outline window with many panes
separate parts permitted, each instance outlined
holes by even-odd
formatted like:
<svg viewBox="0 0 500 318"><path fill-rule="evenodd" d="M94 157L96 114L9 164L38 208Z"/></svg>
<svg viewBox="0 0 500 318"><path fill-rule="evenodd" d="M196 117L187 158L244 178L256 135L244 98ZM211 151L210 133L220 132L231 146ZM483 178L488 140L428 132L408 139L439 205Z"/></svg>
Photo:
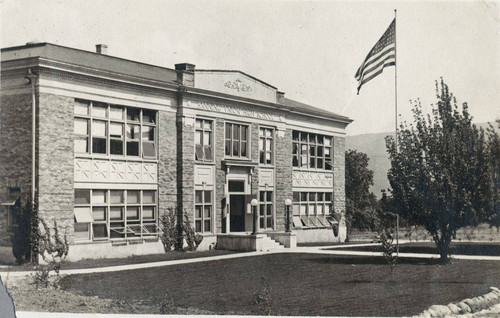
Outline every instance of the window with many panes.
<svg viewBox="0 0 500 318"><path fill-rule="evenodd" d="M313 133L309 133L297 131L293 131L292 134L293 143L292 158L292 163L294 167L313 169L317 169L332 170L332 137Z"/></svg>
<svg viewBox="0 0 500 318"><path fill-rule="evenodd" d="M213 121L205 119L196 119L195 124L195 159L199 161L203 161L212 162L214 158L213 155Z"/></svg>
<svg viewBox="0 0 500 318"><path fill-rule="evenodd" d="M225 155L229 157L240 158L249 158L249 126L240 124L230 123L225 123Z"/></svg>
<svg viewBox="0 0 500 318"><path fill-rule="evenodd" d="M260 164L272 165L273 161L274 143L273 145L274 130L271 128L265 128L261 127L259 130L259 160Z"/></svg>
<svg viewBox="0 0 500 318"><path fill-rule="evenodd" d="M118 156L127 156L147 158L156 158L156 120L157 112L152 110L114 105L110 105L105 103L76 100L74 107L74 133L75 137L74 146L75 153L98 154Z"/></svg>
<svg viewBox="0 0 500 318"><path fill-rule="evenodd" d="M157 225L158 215L157 216L156 191L152 190L116 190L84 189L75 189L74 214L75 218L74 229L75 240L102 240L141 237L148 237L158 235L160 231Z"/></svg>
<svg viewBox="0 0 500 318"><path fill-rule="evenodd" d="M212 196L212 190L195 190L195 231L201 233L207 233L212 232L212 213L213 209Z"/></svg>
<svg viewBox="0 0 500 318"><path fill-rule="evenodd" d="M293 222L295 227L325 227L330 226L332 219L331 221L330 215L333 207L332 198L332 192L293 192Z"/></svg>
<svg viewBox="0 0 500 318"><path fill-rule="evenodd" d="M273 191L259 191L259 225L260 229L273 229Z"/></svg>

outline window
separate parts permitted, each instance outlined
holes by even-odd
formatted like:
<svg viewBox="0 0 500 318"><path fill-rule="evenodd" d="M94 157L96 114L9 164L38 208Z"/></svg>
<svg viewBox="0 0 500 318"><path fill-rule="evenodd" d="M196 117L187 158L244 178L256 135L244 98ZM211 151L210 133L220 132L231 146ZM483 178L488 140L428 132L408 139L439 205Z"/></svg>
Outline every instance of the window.
<svg viewBox="0 0 500 318"><path fill-rule="evenodd" d="M212 231L212 213L213 209L212 198L212 190L195 190L195 231L201 233L208 233Z"/></svg>
<svg viewBox="0 0 500 318"><path fill-rule="evenodd" d="M327 227L331 224L327 217L330 215L333 208L332 197L332 192L293 192L293 222L295 227Z"/></svg>
<svg viewBox="0 0 500 318"><path fill-rule="evenodd" d="M308 133L296 131L293 131L292 136L293 141L292 156L292 165L296 167L312 169L322 169L332 171L332 137L312 133Z"/></svg>
<svg viewBox="0 0 500 318"><path fill-rule="evenodd" d="M103 190L75 189L75 206L74 210L75 220L74 226L75 236L75 240L103 240L139 237L146 237L156 235L160 233L157 223L158 218L157 211L156 191L152 190Z"/></svg>
<svg viewBox="0 0 500 318"><path fill-rule="evenodd" d="M259 191L259 225L260 229L273 229L273 191Z"/></svg>
<svg viewBox="0 0 500 318"><path fill-rule="evenodd" d="M5 202L2 203L3 206L5 206L7 214L7 224L8 228L14 227L18 225L18 216L20 212L20 189L18 188L9 188L9 194Z"/></svg>
<svg viewBox="0 0 500 318"><path fill-rule="evenodd" d="M248 143L248 133L249 127L246 125L237 124L229 123L225 123L225 155L229 157L240 158L249 158Z"/></svg>
<svg viewBox="0 0 500 318"><path fill-rule="evenodd" d="M100 154L118 156L131 156L147 158L156 158L156 111L144 109L114 105L109 105L104 103L85 101L77 99L74 108L74 132L75 136L74 149L75 153Z"/></svg>
<svg viewBox="0 0 500 318"><path fill-rule="evenodd" d="M269 165L273 164L273 153L274 149L273 142L274 133L273 129L269 128L259 128L259 160L260 164L264 164Z"/></svg>
<svg viewBox="0 0 500 318"><path fill-rule="evenodd" d="M195 159L200 161L204 161L213 162L213 146L212 148L213 140L213 121L204 119L196 119L195 126Z"/></svg>

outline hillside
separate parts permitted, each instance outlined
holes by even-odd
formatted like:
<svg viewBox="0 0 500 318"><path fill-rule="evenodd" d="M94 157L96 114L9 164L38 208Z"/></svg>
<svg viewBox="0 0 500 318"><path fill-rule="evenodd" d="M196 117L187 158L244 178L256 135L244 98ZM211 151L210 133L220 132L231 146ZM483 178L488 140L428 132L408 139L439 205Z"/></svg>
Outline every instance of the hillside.
<svg viewBox="0 0 500 318"><path fill-rule="evenodd" d="M374 184L369 191L373 192L379 199L381 196L381 190L390 188L390 185L386 175L390 167L390 163L385 145L385 136L390 135L394 135L394 132L389 132L387 133L378 133L349 136L346 137L346 150L351 149L366 153L369 158L369 167L374 173ZM488 122L476 124L484 129L488 128ZM494 122L490 122L495 127L499 127ZM500 134L500 128L495 130Z"/></svg>

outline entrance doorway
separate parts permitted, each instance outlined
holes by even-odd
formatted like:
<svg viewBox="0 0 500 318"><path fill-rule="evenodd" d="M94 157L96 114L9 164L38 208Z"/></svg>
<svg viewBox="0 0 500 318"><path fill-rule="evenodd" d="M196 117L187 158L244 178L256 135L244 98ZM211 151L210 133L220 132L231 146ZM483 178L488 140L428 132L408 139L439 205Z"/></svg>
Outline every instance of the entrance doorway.
<svg viewBox="0 0 500 318"><path fill-rule="evenodd" d="M229 208L230 222L230 232L245 232L245 195L237 194L230 194L230 204Z"/></svg>

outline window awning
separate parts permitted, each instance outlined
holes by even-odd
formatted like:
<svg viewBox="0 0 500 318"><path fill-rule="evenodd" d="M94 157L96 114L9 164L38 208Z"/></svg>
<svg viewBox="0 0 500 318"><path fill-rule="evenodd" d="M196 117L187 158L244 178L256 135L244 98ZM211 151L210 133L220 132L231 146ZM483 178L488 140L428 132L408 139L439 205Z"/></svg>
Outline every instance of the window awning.
<svg viewBox="0 0 500 318"><path fill-rule="evenodd" d="M293 226L296 227L302 227L302 223L299 216L293 216Z"/></svg>
<svg viewBox="0 0 500 318"><path fill-rule="evenodd" d="M2 203L0 204L3 206L14 206L18 200L20 196L20 194L16 193L17 194L12 194L8 196L6 200Z"/></svg>
<svg viewBox="0 0 500 318"><path fill-rule="evenodd" d="M75 208L74 213L76 220L77 223L89 223L93 222L93 218L89 208Z"/></svg>
<svg viewBox="0 0 500 318"><path fill-rule="evenodd" d="M326 219L330 224L337 225L339 224L339 222L335 220L335 218L329 216L329 217L326 218Z"/></svg>

